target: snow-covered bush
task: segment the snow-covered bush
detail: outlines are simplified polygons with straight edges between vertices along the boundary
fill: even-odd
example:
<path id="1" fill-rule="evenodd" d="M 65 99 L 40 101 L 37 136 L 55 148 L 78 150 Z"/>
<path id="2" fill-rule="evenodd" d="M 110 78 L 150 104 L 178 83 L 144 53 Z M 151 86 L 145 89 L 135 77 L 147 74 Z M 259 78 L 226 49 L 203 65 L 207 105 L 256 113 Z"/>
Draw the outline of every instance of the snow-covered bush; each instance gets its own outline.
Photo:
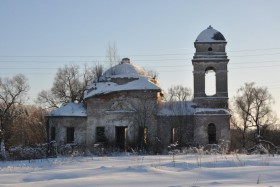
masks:
<path id="1" fill-rule="evenodd" d="M 84 152 L 78 148 L 80 148 L 80 146 L 78 144 L 74 143 L 70 143 L 68 144 L 62 145 L 58 147 L 57 152 L 58 150 L 58 154 L 68 156 L 77 156 L 82 154 Z"/>
<path id="2" fill-rule="evenodd" d="M 222 147 L 220 145 L 216 144 L 209 144 L 205 146 L 204 149 L 203 148 L 205 154 L 220 154 L 224 151 L 222 151 Z"/>
<path id="3" fill-rule="evenodd" d="M 254 146 L 248 149 L 247 152 L 249 154 L 272 154 L 270 155 L 279 154 L 280 152 L 280 148 L 272 143 L 272 142 L 265 140 L 260 140 L 260 142 Z"/>
<path id="4" fill-rule="evenodd" d="M 12 160 L 16 160 L 35 159 L 46 158 L 47 156 L 47 151 L 48 145 L 46 144 L 36 144 L 38 145 L 30 146 L 24 146 L 20 145 L 20 146 L 11 147 L 8 151 L 8 158 Z"/>

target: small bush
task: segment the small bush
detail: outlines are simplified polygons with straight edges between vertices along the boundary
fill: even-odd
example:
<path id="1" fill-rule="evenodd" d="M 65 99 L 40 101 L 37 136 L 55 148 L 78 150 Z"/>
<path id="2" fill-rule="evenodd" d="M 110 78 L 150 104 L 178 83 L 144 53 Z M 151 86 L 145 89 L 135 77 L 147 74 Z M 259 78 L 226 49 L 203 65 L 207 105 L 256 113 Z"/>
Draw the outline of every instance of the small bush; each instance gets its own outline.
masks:
<path id="1" fill-rule="evenodd" d="M 27 146 L 21 146 L 23 145 L 12 147 L 7 151 L 8 153 L 8 159 L 15 160 L 26 160 L 37 159 L 46 158 L 47 156 L 48 145 L 46 144 L 37 144 L 39 145 Z"/>

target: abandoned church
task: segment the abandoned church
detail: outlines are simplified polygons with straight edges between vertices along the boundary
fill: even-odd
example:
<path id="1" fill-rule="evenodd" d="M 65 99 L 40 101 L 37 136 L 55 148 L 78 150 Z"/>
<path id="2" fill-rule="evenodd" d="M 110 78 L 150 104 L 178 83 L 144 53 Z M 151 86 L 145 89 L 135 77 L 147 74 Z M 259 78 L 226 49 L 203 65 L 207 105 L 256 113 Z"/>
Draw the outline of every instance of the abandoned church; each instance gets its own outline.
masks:
<path id="1" fill-rule="evenodd" d="M 159 149 L 165 149 L 171 144 L 178 144 L 182 146 L 195 145 L 218 144 L 224 141 L 230 141 L 230 114 L 228 108 L 228 73 L 227 66 L 229 61 L 225 49 L 227 43 L 223 35 L 218 31 L 210 26 L 200 33 L 194 43 L 195 49 L 195 53 L 192 60 L 194 85 L 193 86 L 193 99 L 189 101 L 164 102 L 164 96 L 158 82 L 141 68 L 132 63 L 128 58 L 124 58 L 119 64 L 110 68 L 104 72 L 100 79 L 89 86 L 85 95 L 85 103 L 67 103 L 47 115 L 47 124 L 49 141 L 55 140 L 59 145 L 64 144 L 73 143 L 89 147 L 100 144 L 115 146 L 123 150 L 135 146 L 156 147 Z M 214 71 L 216 78 L 216 93 L 213 95 L 207 95 L 205 91 L 205 76 L 208 71 Z"/>

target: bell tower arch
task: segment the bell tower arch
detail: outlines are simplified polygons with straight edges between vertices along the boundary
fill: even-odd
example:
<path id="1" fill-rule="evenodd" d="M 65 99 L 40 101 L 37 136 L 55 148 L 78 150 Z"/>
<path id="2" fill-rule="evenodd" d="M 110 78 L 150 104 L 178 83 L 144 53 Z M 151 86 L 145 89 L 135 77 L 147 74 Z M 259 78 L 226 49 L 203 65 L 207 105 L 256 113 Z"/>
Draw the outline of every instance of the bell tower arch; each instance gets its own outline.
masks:
<path id="1" fill-rule="evenodd" d="M 193 67 L 194 87 L 194 100 L 198 105 L 198 107 L 207 108 L 228 108 L 228 72 L 227 65 L 229 61 L 225 50 L 227 42 L 223 35 L 218 31 L 209 26 L 209 27 L 200 33 L 197 38 L 194 44 L 196 50 L 194 56 L 192 60 Z M 215 89 L 213 95 L 206 95 L 206 75 L 210 72 L 214 72 L 215 76 Z"/>

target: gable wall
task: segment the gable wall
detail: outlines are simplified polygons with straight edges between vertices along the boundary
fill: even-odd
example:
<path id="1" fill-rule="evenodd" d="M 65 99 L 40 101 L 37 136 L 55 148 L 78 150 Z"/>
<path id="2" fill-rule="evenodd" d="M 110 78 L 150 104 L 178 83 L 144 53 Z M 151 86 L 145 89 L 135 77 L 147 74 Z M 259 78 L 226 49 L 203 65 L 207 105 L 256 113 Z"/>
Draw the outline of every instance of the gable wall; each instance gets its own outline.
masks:
<path id="1" fill-rule="evenodd" d="M 153 139 L 155 138 L 157 123 L 156 119 L 157 105 L 158 100 L 157 98 L 158 94 L 157 91 L 142 91 L 127 91 L 102 95 L 97 97 L 91 98 L 87 100 L 87 112 L 88 116 L 87 127 L 87 136 L 86 140 L 88 145 L 95 143 L 96 135 L 96 127 L 101 126 L 105 127 L 105 134 L 109 142 L 114 143 L 116 138 L 116 134 L 115 130 L 116 126 L 128 126 L 128 134 L 127 138 L 128 142 L 132 144 L 137 142 L 139 126 L 143 125 L 147 125 L 148 131 L 149 139 Z M 139 110 L 144 107 L 147 114 L 149 114 L 146 118 L 146 122 L 142 123 L 139 122 L 138 118 L 145 113 L 143 110 Z"/>

